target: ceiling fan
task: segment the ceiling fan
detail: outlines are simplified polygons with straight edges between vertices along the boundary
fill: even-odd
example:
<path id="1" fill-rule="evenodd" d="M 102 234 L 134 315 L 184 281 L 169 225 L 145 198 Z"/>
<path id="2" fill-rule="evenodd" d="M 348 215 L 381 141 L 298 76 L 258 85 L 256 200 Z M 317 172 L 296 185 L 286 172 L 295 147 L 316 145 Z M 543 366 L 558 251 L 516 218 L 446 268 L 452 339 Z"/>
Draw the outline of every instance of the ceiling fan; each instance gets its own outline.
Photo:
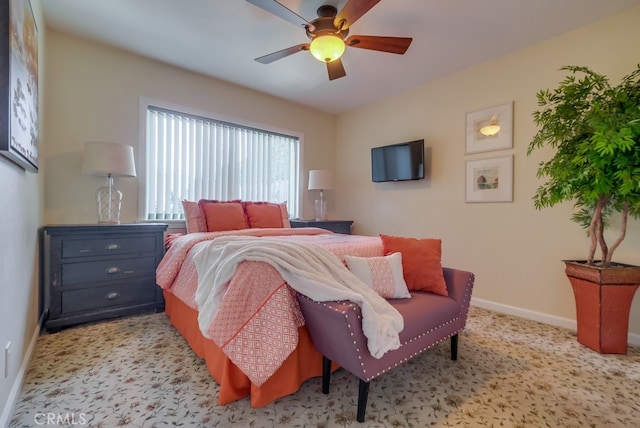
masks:
<path id="1" fill-rule="evenodd" d="M 254 60 L 264 64 L 268 64 L 285 57 L 301 51 L 311 51 L 312 55 L 327 65 L 329 80 L 333 80 L 346 76 L 346 72 L 340 59 L 347 46 L 358 48 L 398 54 L 404 54 L 412 42 L 412 38 L 400 37 L 354 35 L 347 37 L 351 25 L 377 4 L 381 0 L 349 0 L 339 13 L 333 5 L 322 5 L 317 10 L 318 17 L 310 22 L 305 19 L 275 0 L 246 0 L 250 3 L 297 26 L 304 28 L 311 42 L 300 44 L 259 57 Z"/>

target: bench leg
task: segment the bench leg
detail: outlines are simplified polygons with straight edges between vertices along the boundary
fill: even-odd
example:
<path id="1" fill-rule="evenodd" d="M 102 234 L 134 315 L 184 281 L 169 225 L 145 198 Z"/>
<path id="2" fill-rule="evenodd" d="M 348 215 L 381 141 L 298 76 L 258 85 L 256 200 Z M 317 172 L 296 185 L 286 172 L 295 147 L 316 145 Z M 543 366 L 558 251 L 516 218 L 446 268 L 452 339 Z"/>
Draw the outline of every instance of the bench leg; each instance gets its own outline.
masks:
<path id="1" fill-rule="evenodd" d="M 359 382 L 359 390 L 357 410 L 357 422 L 364 422 L 369 389 L 369 382 L 366 382 L 360 379 Z"/>
<path id="2" fill-rule="evenodd" d="M 329 389 L 331 370 L 331 360 L 324 356 L 323 355 L 322 368 L 322 391 L 325 395 L 329 393 Z"/>
<path id="3" fill-rule="evenodd" d="M 454 334 L 456 335 L 451 336 L 451 360 L 457 360 L 458 342 L 458 334 Z"/>

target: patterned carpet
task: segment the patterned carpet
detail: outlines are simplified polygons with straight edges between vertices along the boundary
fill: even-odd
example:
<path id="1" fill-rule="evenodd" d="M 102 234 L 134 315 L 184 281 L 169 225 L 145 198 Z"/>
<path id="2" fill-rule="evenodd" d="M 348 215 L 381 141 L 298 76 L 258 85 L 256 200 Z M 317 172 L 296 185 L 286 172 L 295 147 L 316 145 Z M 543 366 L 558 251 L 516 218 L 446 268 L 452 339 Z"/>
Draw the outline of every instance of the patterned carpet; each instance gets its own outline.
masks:
<path id="1" fill-rule="evenodd" d="M 333 374 L 330 395 L 322 395 L 320 379 L 311 379 L 295 394 L 281 399 L 263 408 L 252 409 L 247 398 L 223 407 L 217 404 L 217 386 L 210 377 L 203 362 L 194 355 L 163 314 L 152 314 L 79 327 L 40 336 L 10 427 L 52 426 L 125 427 L 283 427 L 637 427 L 640 423 L 640 348 L 631 348 L 628 355 L 600 355 L 580 345 L 571 331 L 471 307 L 467 328 L 460 336 L 458 362 L 449 359 L 449 342 L 444 343 L 373 381 L 371 385 L 365 423 L 356 423 L 355 415 L 358 384 L 356 378 L 341 370 Z"/>

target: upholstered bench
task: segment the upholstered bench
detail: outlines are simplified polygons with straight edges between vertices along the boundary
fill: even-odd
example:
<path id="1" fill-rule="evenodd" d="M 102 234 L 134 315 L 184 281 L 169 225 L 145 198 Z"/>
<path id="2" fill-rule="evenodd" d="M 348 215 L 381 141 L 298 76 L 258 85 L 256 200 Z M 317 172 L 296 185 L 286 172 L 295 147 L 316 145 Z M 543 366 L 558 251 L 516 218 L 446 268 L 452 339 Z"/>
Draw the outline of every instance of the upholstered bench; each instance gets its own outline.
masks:
<path id="1" fill-rule="evenodd" d="M 299 293 L 298 300 L 313 342 L 316 347 L 323 356 L 323 367 L 322 390 L 326 395 L 329 391 L 330 370 L 332 361 L 360 379 L 357 414 L 357 420 L 362 423 L 364 420 L 370 381 L 447 339 L 451 339 L 451 360 L 457 360 L 458 333 L 465 327 L 474 280 L 474 275 L 469 272 L 448 268 L 442 268 L 449 296 L 444 296 L 421 291 L 411 291 L 412 299 L 390 299 L 389 302 L 400 312 L 404 319 L 404 329 L 399 335 L 401 346 L 397 349 L 386 353 L 379 359 L 374 358 L 368 351 L 366 339 L 362 331 L 362 317 L 360 308 L 354 303 L 346 301 L 316 302 Z"/>

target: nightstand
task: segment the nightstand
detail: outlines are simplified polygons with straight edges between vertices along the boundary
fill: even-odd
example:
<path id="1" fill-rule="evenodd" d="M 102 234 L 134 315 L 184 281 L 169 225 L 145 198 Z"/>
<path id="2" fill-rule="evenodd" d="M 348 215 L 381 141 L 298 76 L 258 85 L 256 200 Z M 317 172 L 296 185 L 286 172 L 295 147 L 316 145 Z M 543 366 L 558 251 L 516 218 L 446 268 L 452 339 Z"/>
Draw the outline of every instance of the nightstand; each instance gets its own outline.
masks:
<path id="1" fill-rule="evenodd" d="M 344 220 L 328 220 L 324 221 L 308 220 L 301 220 L 298 219 L 294 220 L 290 220 L 291 228 L 310 227 L 316 227 L 321 228 L 332 231 L 335 233 L 351 234 L 351 228 L 354 221 Z"/>
<path id="2" fill-rule="evenodd" d="M 45 315 L 45 329 L 54 331 L 71 325 L 151 311 L 159 312 L 165 309 L 161 290 L 156 284 L 155 270 L 164 254 L 164 235 L 167 225 L 154 223 L 113 225 L 50 225 L 43 228 L 42 262 L 43 278 L 42 290 Z"/>

